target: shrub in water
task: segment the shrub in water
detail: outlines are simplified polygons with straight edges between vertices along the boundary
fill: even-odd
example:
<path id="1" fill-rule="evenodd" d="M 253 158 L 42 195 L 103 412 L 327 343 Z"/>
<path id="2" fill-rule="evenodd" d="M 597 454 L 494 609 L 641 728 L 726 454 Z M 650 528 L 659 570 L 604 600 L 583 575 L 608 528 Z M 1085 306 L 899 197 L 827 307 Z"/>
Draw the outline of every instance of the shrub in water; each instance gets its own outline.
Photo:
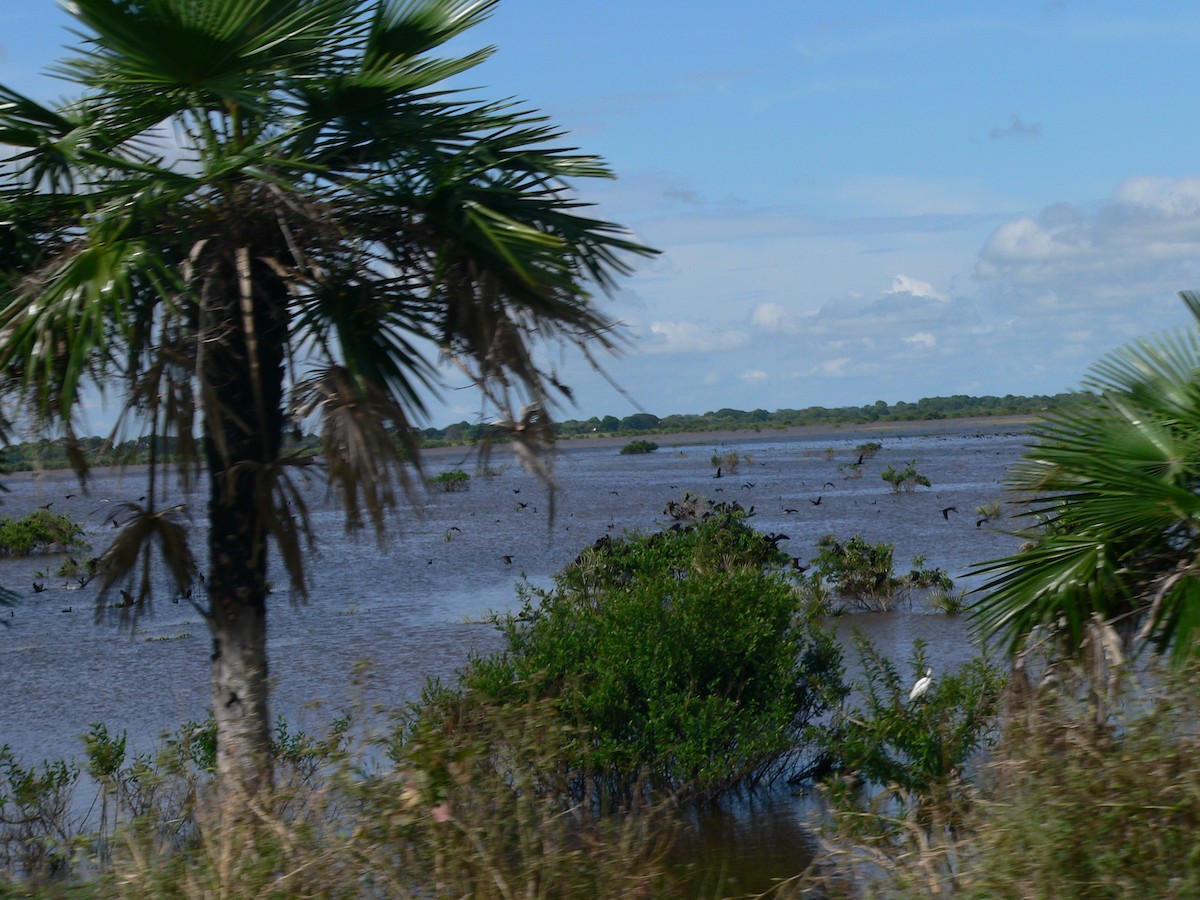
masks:
<path id="1" fill-rule="evenodd" d="M 50 552 L 62 552 L 87 549 L 82 527 L 65 516 L 52 513 L 44 509 L 40 509 L 19 518 L 0 517 L 0 554 L 11 555 L 27 555 Z"/>
<path id="2" fill-rule="evenodd" d="M 656 442 L 641 440 L 636 440 L 622 447 L 620 451 L 620 455 L 629 455 L 650 453 L 657 450 L 659 446 Z"/>
<path id="3" fill-rule="evenodd" d="M 427 479 L 427 484 L 431 487 L 447 492 L 460 492 L 468 489 L 471 475 L 462 469 L 453 469 Z"/>
<path id="4" fill-rule="evenodd" d="M 626 801 L 640 784 L 693 796 L 711 796 L 779 774 L 797 751 L 799 731 L 841 696 L 841 651 L 831 636 L 797 614 L 795 589 L 779 569 L 785 559 L 772 538 L 749 527 L 740 507 L 710 504 L 707 514 L 657 534 L 604 538 L 559 573 L 548 591 L 524 585 L 520 611 L 501 620 L 506 651 L 474 662 L 462 685 L 497 706 L 551 697 L 565 725 L 579 730 L 564 755 L 576 795 Z"/>

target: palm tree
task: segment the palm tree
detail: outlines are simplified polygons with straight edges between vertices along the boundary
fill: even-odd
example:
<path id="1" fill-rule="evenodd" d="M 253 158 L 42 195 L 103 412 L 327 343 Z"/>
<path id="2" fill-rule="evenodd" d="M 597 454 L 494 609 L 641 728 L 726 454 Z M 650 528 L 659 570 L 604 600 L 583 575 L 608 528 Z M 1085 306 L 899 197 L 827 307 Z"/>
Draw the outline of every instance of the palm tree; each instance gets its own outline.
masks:
<path id="1" fill-rule="evenodd" d="M 26 411 L 72 444 L 88 384 L 122 403 L 118 432 L 138 426 L 186 472 L 207 470 L 209 532 L 206 616 L 212 636 L 212 703 L 218 730 L 218 786 L 235 802 L 271 785 L 266 645 L 267 546 L 276 545 L 297 598 L 306 596 L 302 551 L 308 520 L 291 476 L 305 462 L 286 453 L 285 431 L 317 417 L 330 481 L 344 501 L 348 526 L 383 525 L 415 454 L 424 398 L 444 384 L 445 364 L 456 364 L 484 391 L 502 429 L 530 459 L 549 433 L 549 412 L 570 393 L 534 354 L 537 340 L 556 339 L 584 349 L 617 347 L 611 322 L 596 309 L 588 285 L 607 291 L 637 256 L 650 253 L 614 224 L 588 217 L 569 189 L 573 179 L 609 175 L 599 160 L 553 145 L 561 137 L 543 118 L 507 103 L 478 102 L 444 84 L 487 58 L 488 50 L 441 59 L 429 54 L 490 13 L 496 0 L 74 0 L 81 43 L 54 71 L 81 86 L 79 98 L 50 107 L 0 87 L 0 144 L 9 145 L 0 204 L 0 369 L 20 390 Z M 160 508 L 156 456 L 147 494 L 106 556 L 106 589 L 120 582 L 136 590 L 136 613 L 152 601 L 149 553 L 157 543 L 180 591 L 198 577 L 178 509 Z"/>
<path id="2" fill-rule="evenodd" d="M 972 612 L 984 636 L 1001 636 L 1014 653 L 1029 646 L 1034 635 L 1051 635 L 1067 652 L 1080 653 L 1091 626 L 1108 625 L 1135 646 L 1146 642 L 1180 662 L 1195 654 L 1200 626 L 1200 293 L 1188 291 L 1180 294 L 1196 323 L 1186 331 L 1138 341 L 1097 362 L 1084 385 L 1090 396 L 1079 408 L 1056 415 L 1040 428 L 1036 441 L 1010 473 L 1008 487 L 1026 499 L 1026 514 L 1037 523 L 1023 552 L 980 565 L 977 571 L 991 576 Z"/>

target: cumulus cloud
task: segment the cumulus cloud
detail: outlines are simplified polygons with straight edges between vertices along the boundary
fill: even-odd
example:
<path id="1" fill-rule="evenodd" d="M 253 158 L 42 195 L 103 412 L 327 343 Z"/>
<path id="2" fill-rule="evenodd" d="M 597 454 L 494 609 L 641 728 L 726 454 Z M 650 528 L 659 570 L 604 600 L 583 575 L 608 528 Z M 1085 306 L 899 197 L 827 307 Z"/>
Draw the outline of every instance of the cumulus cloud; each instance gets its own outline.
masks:
<path id="1" fill-rule="evenodd" d="M 891 294 L 904 293 L 919 297 L 941 300 L 948 299 L 927 282 L 898 273 L 893 280 L 891 288 L 887 293 Z"/>
<path id="2" fill-rule="evenodd" d="M 751 325 L 769 333 L 794 335 L 802 331 L 801 318 L 786 310 L 782 305 L 775 303 L 763 303 L 756 306 L 751 315 Z"/>
<path id="3" fill-rule="evenodd" d="M 1041 287 L 1041 294 L 1052 293 L 1062 297 L 1087 291 L 1093 303 L 1105 295 L 1128 300 L 1130 284 L 1156 292 L 1164 285 L 1193 283 L 1200 254 L 1200 180 L 1135 177 L 1120 185 L 1111 199 L 1092 212 L 1061 204 L 1046 208 L 1039 216 L 1018 218 L 1002 225 L 991 234 L 978 257 L 975 272 L 980 280 Z"/>
<path id="4" fill-rule="evenodd" d="M 734 330 L 706 331 L 696 324 L 689 322 L 652 322 L 649 327 L 649 338 L 640 345 L 645 352 L 658 353 L 681 353 L 721 351 L 737 349 L 746 345 L 748 339 L 745 333 Z"/>
<path id="5" fill-rule="evenodd" d="M 905 343 L 915 347 L 926 348 L 932 348 L 937 344 L 937 340 L 935 336 L 927 332 L 917 332 L 902 339 Z"/>
<path id="6" fill-rule="evenodd" d="M 744 371 L 740 376 L 741 380 L 748 383 L 761 383 L 767 381 L 768 375 L 765 371 L 758 369 Z"/>

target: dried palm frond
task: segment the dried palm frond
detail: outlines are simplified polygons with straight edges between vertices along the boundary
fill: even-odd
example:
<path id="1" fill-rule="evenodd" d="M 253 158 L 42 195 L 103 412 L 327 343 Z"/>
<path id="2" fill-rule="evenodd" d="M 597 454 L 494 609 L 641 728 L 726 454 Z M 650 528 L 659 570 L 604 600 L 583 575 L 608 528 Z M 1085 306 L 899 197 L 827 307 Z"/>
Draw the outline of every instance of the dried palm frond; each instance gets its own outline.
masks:
<path id="1" fill-rule="evenodd" d="M 330 366 L 297 386 L 292 415 L 301 421 L 315 414 L 320 419 L 322 447 L 330 489 L 340 493 L 348 531 L 362 527 L 364 510 L 378 534 L 382 532 L 385 514 L 397 505 L 395 487 L 398 483 L 406 494 L 412 494 L 414 484 L 407 463 L 419 469 L 417 438 L 405 410 L 387 392 L 372 384 L 364 384 L 342 366 Z"/>
<path id="2" fill-rule="evenodd" d="M 197 568 L 187 540 L 188 529 L 185 519 L 185 507 L 180 504 L 156 511 L 131 501 L 114 504 L 113 519 L 129 516 L 113 541 L 100 557 L 98 569 L 102 576 L 97 608 L 98 612 L 106 606 L 105 601 L 112 588 L 121 582 L 131 582 L 140 563 L 141 571 L 136 593 L 130 593 L 121 607 L 123 617 L 136 616 L 147 610 L 153 598 L 150 574 L 153 550 L 156 544 L 177 593 L 187 593 L 197 573 Z"/>
<path id="3" fill-rule="evenodd" d="M 302 544 L 310 551 L 316 548 L 308 509 L 302 489 L 295 483 L 294 474 L 313 464 L 311 458 L 288 456 L 266 465 L 255 463 L 241 463 L 229 470 L 229 484 L 243 484 L 243 473 L 253 471 L 252 490 L 259 516 L 258 527 L 261 533 L 273 539 L 289 578 L 290 587 L 295 597 L 307 599 L 307 591 Z M 266 545 L 256 541 L 256 547 Z"/>

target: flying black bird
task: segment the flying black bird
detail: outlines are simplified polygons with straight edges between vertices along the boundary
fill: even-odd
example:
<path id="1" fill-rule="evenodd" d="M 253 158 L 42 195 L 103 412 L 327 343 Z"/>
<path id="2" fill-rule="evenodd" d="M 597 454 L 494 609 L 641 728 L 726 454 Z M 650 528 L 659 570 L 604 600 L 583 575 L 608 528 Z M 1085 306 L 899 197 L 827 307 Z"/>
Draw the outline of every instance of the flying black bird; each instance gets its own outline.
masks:
<path id="1" fill-rule="evenodd" d="M 942 509 L 941 513 L 944 519 L 948 521 L 949 513 L 953 512 L 955 513 L 959 512 L 955 506 L 949 506 Z"/>
<path id="2" fill-rule="evenodd" d="M 504 564 L 509 566 L 513 561 L 513 556 L 505 554 L 499 557 Z"/>
<path id="3" fill-rule="evenodd" d="M 749 490 L 754 488 L 756 483 L 752 482 L 747 482 L 742 485 L 742 490 Z"/>
<path id="4" fill-rule="evenodd" d="M 784 508 L 783 511 L 786 514 L 790 514 L 797 513 L 799 510 L 795 508 Z"/>
<path id="5" fill-rule="evenodd" d="M 836 486 L 833 482 L 829 481 L 826 481 L 823 486 L 826 487 L 835 488 Z"/>
<path id="6" fill-rule="evenodd" d="M 32 585 L 34 593 L 40 593 L 44 591 L 45 587 L 44 583 L 35 581 Z"/>
<path id="7" fill-rule="evenodd" d="M 821 504 L 824 496 L 819 496 L 814 500 L 810 498 L 809 502 L 815 506 Z"/>
<path id="8" fill-rule="evenodd" d="M 715 473 L 714 478 L 722 478 L 722 470 L 721 466 L 718 466 Z"/>

